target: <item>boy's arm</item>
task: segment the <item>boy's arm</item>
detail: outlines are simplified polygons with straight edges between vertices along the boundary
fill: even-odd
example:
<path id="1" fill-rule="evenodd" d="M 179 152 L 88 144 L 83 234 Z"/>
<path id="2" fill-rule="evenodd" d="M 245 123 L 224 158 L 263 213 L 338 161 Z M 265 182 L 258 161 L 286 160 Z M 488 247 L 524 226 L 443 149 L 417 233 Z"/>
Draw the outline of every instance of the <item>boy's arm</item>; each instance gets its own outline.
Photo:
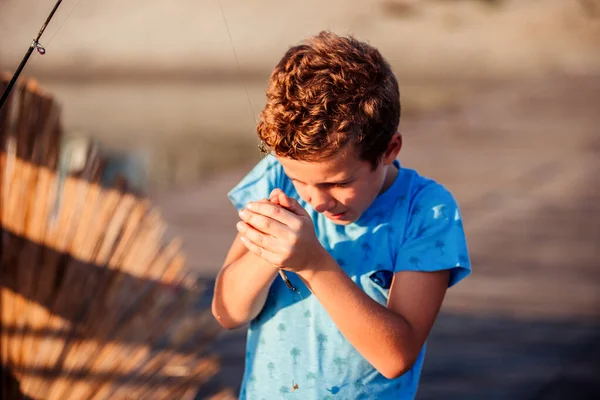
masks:
<path id="1" fill-rule="evenodd" d="M 323 263 L 316 268 L 307 269 L 299 274 L 313 293 L 318 299 L 340 331 L 362 356 L 383 375 L 391 379 L 398 377 L 410 369 L 416 360 L 436 318 L 444 298 L 449 282 L 449 271 L 423 272 L 405 271 L 396 273 L 390 290 L 387 308 L 369 297 L 337 264 L 333 258 L 325 256 Z"/>
<path id="2" fill-rule="evenodd" d="M 216 279 L 212 305 L 212 314 L 225 329 L 233 329 L 241 326 L 255 318 L 260 312 L 265 304 L 270 286 L 278 274 L 278 270 L 271 264 L 247 250 L 240 239 L 241 235 L 238 233 L 226 257 L 224 265 Z"/>

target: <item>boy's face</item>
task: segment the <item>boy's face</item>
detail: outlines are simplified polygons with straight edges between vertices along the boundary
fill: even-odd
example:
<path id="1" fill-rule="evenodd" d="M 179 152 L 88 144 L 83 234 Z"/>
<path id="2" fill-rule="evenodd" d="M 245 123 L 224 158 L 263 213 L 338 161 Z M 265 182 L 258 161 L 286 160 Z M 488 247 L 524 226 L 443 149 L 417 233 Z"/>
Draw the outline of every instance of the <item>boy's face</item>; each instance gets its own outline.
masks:
<path id="1" fill-rule="evenodd" d="M 392 139 L 385 154 L 375 170 L 369 162 L 360 160 L 354 147 L 350 146 L 343 149 L 336 155 L 324 161 L 316 162 L 299 161 L 288 158 L 277 157 L 281 163 L 286 173 L 293 183 L 300 197 L 311 205 L 317 212 L 321 213 L 336 224 L 346 225 L 356 221 L 370 206 L 378 195 L 387 189 L 393 183 L 398 171 L 393 164 L 402 146 L 401 136 L 397 133 Z"/>

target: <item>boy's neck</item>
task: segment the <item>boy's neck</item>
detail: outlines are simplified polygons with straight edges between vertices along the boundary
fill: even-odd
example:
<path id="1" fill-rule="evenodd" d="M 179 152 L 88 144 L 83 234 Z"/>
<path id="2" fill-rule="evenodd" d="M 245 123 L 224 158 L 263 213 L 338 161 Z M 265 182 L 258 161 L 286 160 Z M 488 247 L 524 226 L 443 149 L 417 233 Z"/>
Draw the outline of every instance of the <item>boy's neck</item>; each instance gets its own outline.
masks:
<path id="1" fill-rule="evenodd" d="M 399 170 L 395 163 L 390 164 L 385 167 L 386 168 L 384 182 L 381 189 L 379 193 L 380 196 L 384 193 L 391 187 L 395 180 L 399 172 Z"/>

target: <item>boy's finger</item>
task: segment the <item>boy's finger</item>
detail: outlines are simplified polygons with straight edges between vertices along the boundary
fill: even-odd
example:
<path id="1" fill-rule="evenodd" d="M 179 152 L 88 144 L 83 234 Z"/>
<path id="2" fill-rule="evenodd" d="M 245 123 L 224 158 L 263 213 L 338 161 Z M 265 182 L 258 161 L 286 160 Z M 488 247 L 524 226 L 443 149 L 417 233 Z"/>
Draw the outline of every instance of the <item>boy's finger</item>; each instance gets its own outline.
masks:
<path id="1" fill-rule="evenodd" d="M 240 238 L 245 247 L 251 252 L 264 259 L 277 267 L 281 262 L 281 256 L 268 248 L 268 244 L 273 240 L 271 238 L 255 230 L 248 226 L 242 227 L 240 222 L 238 225 L 238 231 L 243 234 Z"/>
<path id="2" fill-rule="evenodd" d="M 278 203 L 284 207 L 289 209 L 290 205 L 288 198 L 285 194 L 283 191 L 277 193 Z"/>
<path id="3" fill-rule="evenodd" d="M 242 242 L 247 249 L 251 252 L 264 259 L 268 262 L 276 266 L 279 258 L 276 254 L 257 245 L 244 236 L 241 237 Z"/>
<path id="4" fill-rule="evenodd" d="M 270 250 L 276 246 L 275 239 L 271 236 L 259 231 L 250 225 L 241 221 L 236 224 L 237 231 L 241 233 L 246 240 L 248 240 L 255 245 L 265 250 Z"/>
<path id="5" fill-rule="evenodd" d="M 275 204 L 277 204 L 289 210 L 298 215 L 302 215 L 306 214 L 304 210 L 296 200 L 288 196 L 281 189 L 277 188 L 270 193 L 270 201 Z"/>
<path id="6" fill-rule="evenodd" d="M 269 203 L 270 201 L 270 199 L 258 199 L 260 200 L 255 200 L 252 202 L 263 203 Z M 247 207 L 247 204 L 246 205 Z"/>
<path id="7" fill-rule="evenodd" d="M 282 189 L 276 188 L 272 190 L 269 196 L 269 198 L 271 201 L 280 199 L 279 198 L 279 195 L 283 193 Z"/>
<path id="8" fill-rule="evenodd" d="M 275 203 L 273 204 L 281 205 L 280 200 L 279 202 L 279 197 L 276 195 L 275 195 L 270 198 L 270 202 Z"/>
<path id="9" fill-rule="evenodd" d="M 249 202 L 246 208 L 256 214 L 260 214 L 275 220 L 287 226 L 294 223 L 297 218 L 293 212 L 288 210 L 284 207 L 273 203 L 267 203 Z"/>
<path id="10" fill-rule="evenodd" d="M 299 216 L 306 216 L 308 215 L 306 211 L 299 203 L 299 202 L 292 198 L 286 195 L 282 192 L 280 196 L 280 202 L 282 206 L 291 211 L 295 214 Z"/>
<path id="11" fill-rule="evenodd" d="M 279 238 L 284 237 L 289 230 L 286 225 L 274 219 L 258 213 L 246 209 L 239 212 L 239 217 L 247 224 L 259 231 L 270 235 Z"/>

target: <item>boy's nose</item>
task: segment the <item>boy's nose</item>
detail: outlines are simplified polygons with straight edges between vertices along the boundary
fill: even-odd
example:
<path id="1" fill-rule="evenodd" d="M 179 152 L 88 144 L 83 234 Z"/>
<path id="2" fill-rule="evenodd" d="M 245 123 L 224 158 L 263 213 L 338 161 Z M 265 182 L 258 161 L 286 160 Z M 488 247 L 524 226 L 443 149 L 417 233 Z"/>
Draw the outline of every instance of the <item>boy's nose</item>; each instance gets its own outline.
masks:
<path id="1" fill-rule="evenodd" d="M 311 200 L 310 202 L 313 207 L 317 212 L 321 213 L 331 209 L 335 206 L 335 200 L 331 196 L 324 192 L 319 190 L 314 190 L 311 196 Z"/>

